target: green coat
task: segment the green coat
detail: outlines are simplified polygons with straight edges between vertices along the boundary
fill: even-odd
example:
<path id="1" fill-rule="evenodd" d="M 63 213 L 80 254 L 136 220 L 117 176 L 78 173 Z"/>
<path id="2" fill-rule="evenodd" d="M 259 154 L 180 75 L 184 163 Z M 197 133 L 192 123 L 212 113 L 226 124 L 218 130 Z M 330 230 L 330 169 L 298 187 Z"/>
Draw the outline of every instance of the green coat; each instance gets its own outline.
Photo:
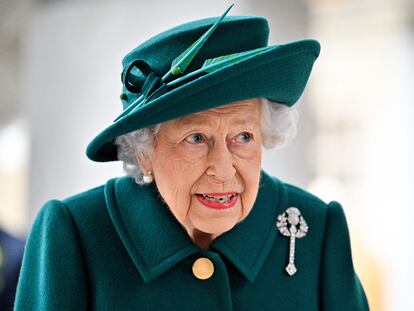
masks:
<path id="1" fill-rule="evenodd" d="M 267 175 L 263 172 L 258 196 L 252 211 L 245 220 L 215 240 L 208 251 L 196 247 L 162 201 L 154 186 L 141 187 L 136 185 L 132 178 L 126 177 L 109 180 L 105 185 L 88 191 L 62 201 L 49 201 L 41 210 L 34 224 L 27 243 L 16 297 L 15 310 L 195 310 L 312 310 L 345 311 L 368 310 L 367 300 L 353 267 L 348 230 L 343 210 L 337 202 L 326 204 L 311 194 Z M 281 235 L 276 227 L 277 216 L 285 211 L 290 205 L 299 208 L 309 227 L 308 235 L 296 241 L 295 263 L 298 270 L 292 277 L 284 271 L 288 261 L 289 247 L 289 238 Z M 192 264 L 200 257 L 208 257 L 214 263 L 214 274 L 207 280 L 197 279 L 192 272 Z"/>

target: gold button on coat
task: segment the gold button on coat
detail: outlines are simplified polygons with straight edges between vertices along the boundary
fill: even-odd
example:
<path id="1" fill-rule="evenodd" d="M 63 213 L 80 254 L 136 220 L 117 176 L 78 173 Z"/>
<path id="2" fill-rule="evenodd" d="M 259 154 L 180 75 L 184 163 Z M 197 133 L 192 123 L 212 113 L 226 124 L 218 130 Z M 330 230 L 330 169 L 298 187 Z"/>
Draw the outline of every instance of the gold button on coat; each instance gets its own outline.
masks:
<path id="1" fill-rule="evenodd" d="M 211 260 L 207 258 L 198 258 L 194 263 L 192 267 L 192 270 L 195 277 L 201 280 L 205 280 L 210 278 L 213 275 L 214 271 L 214 266 Z"/>

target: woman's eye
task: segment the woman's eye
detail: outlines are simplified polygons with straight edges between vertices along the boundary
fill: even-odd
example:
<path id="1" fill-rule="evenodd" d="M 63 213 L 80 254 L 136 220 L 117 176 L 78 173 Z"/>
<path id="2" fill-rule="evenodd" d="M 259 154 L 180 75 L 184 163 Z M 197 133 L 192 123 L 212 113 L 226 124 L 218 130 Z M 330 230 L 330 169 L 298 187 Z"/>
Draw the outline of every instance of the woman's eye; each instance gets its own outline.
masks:
<path id="1" fill-rule="evenodd" d="M 252 134 L 247 132 L 243 132 L 236 136 L 235 141 L 238 143 L 246 143 L 250 142 L 252 138 Z"/>
<path id="2" fill-rule="evenodd" d="M 192 134 L 186 137 L 185 139 L 188 143 L 195 144 L 201 144 L 205 142 L 205 139 L 202 134 L 196 133 L 194 134 Z"/>

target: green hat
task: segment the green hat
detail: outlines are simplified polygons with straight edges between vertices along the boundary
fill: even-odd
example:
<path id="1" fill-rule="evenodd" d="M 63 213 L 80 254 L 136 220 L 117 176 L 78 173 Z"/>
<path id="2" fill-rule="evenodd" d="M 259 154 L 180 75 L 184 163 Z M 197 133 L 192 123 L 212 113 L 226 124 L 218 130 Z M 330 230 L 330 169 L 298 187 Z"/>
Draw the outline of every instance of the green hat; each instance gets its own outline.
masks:
<path id="1" fill-rule="evenodd" d="M 87 156 L 92 160 L 101 162 L 117 160 L 117 148 L 113 141 L 120 135 L 166 121 L 233 102 L 250 98 L 263 97 L 275 102 L 291 106 L 296 102 L 302 93 L 309 77 L 313 64 L 320 52 L 320 46 L 317 41 L 309 39 L 279 45 L 267 46 L 269 28 L 266 18 L 250 16 L 225 16 L 231 7 L 221 17 L 203 19 L 181 25 L 166 31 L 146 41 L 127 54 L 123 60 L 123 70 L 122 75 L 123 91 L 121 95 L 123 112 L 112 124 L 95 137 L 87 147 Z"/>

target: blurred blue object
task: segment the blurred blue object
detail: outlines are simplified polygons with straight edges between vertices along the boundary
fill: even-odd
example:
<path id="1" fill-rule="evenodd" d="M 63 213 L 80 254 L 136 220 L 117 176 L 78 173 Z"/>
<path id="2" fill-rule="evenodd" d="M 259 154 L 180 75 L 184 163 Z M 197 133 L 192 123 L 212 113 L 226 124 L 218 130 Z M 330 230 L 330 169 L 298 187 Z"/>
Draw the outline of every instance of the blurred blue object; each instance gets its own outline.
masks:
<path id="1" fill-rule="evenodd" d="M 24 241 L 18 239 L 8 234 L 0 229 L 0 311 L 6 311 L 13 310 L 13 306 L 16 288 L 21 264 L 24 248 Z"/>

